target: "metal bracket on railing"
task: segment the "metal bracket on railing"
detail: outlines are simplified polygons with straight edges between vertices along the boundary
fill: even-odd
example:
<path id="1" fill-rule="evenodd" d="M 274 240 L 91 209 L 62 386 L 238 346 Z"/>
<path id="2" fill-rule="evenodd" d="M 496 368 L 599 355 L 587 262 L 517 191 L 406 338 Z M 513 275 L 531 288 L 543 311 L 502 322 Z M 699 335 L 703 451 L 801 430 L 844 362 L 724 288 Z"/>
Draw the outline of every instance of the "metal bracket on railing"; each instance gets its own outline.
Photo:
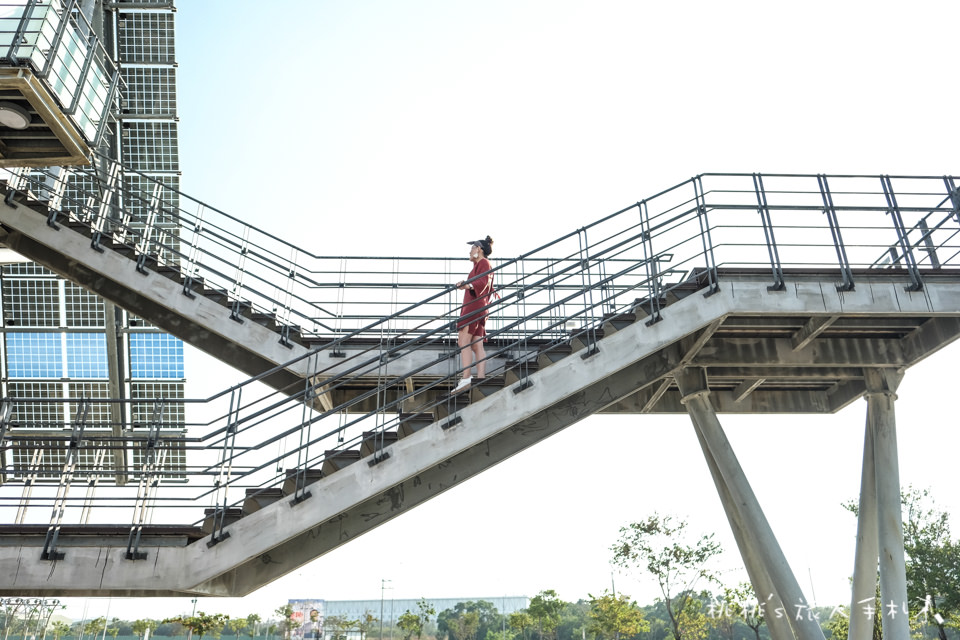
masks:
<path id="1" fill-rule="evenodd" d="M 846 249 L 842 239 L 840 227 L 826 175 L 818 174 L 817 179 L 824 207 L 823 212 L 827 217 L 830 230 L 836 252 L 841 273 L 842 283 L 836 286 L 838 291 L 853 291 L 855 286 L 850 265 L 846 253 Z"/>
<path id="2" fill-rule="evenodd" d="M 923 285 L 912 249 L 907 237 L 907 232 L 904 225 L 901 212 L 896 199 L 891 180 L 887 174 L 880 177 L 888 208 L 887 213 L 891 216 L 906 267 L 912 283 L 904 290 L 911 291 L 918 291 L 923 289 Z"/>
<path id="3" fill-rule="evenodd" d="M 235 299 L 231 306 L 230 319 L 242 324 L 245 322 L 241 315 L 242 311 L 242 303 L 240 299 Z"/>
<path id="4" fill-rule="evenodd" d="M 767 291 L 781 291 L 785 289 L 784 276 L 774 233 L 774 229 L 761 174 L 753 174 L 754 187 L 758 202 L 758 211 L 760 215 L 772 270 L 773 284 L 767 287 Z"/>
<path id="5" fill-rule="evenodd" d="M 61 229 L 60 225 L 56 222 L 59 212 L 55 209 L 50 208 L 48 212 L 46 224 L 50 227 L 55 230 L 59 230 Z"/>
<path id="6" fill-rule="evenodd" d="M 189 275 L 185 277 L 182 290 L 183 295 L 190 299 L 194 299 L 196 296 L 193 291 L 194 278 Z"/>

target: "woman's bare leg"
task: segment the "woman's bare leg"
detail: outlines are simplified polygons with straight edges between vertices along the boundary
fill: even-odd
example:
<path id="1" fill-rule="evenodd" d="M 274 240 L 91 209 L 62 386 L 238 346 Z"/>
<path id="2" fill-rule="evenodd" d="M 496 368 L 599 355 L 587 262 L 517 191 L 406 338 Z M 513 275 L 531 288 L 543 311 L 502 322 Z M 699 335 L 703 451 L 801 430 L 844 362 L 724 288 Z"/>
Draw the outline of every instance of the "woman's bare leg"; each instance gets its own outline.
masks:
<path id="1" fill-rule="evenodd" d="M 486 357 L 485 351 L 483 345 L 483 337 L 470 336 L 471 339 L 476 341 L 472 345 L 472 350 L 477 370 L 477 377 L 481 379 L 485 377 Z"/>
<path id="2" fill-rule="evenodd" d="M 468 327 L 462 327 L 458 333 L 458 345 L 460 348 L 460 361 L 462 370 L 461 374 L 464 379 L 471 378 L 471 373 L 472 362 L 471 358 L 473 351 L 471 348 L 471 342 L 474 337 L 470 335 Z"/>

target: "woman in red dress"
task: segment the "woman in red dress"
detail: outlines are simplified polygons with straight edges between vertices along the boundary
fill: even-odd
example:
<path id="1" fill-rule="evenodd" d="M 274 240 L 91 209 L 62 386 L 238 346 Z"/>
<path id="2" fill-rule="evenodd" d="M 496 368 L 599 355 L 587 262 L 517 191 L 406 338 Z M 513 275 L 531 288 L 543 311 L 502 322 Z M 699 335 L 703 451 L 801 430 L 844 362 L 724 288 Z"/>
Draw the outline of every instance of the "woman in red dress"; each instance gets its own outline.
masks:
<path id="1" fill-rule="evenodd" d="M 485 377 L 486 356 L 483 344 L 486 335 L 485 328 L 487 309 L 493 289 L 493 275 L 488 257 L 492 251 L 493 240 L 488 236 L 483 240 L 467 242 L 470 246 L 470 259 L 474 264 L 466 280 L 457 283 L 457 288 L 464 290 L 464 299 L 459 320 L 457 324 L 458 334 L 458 345 L 461 350 L 462 379 L 452 392 L 459 392 L 469 387 L 471 383 L 471 367 L 476 364 L 478 380 Z"/>

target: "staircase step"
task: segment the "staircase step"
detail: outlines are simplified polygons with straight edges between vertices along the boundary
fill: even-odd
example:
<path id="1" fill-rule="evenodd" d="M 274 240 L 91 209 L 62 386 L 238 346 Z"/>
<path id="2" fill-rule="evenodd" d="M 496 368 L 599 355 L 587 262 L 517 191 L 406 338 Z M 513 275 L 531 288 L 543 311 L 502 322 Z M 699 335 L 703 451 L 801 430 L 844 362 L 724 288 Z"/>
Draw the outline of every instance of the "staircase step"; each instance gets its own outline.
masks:
<path id="1" fill-rule="evenodd" d="M 570 338 L 571 351 L 576 352 L 592 346 L 604 337 L 604 330 L 601 328 L 591 330 L 587 329 L 576 330 Z"/>
<path id="2" fill-rule="evenodd" d="M 203 296 L 210 300 L 224 305 L 229 299 L 228 293 L 225 289 L 211 288 L 205 288 L 201 290 Z"/>
<path id="3" fill-rule="evenodd" d="M 397 433 L 399 438 L 404 438 L 432 424 L 436 421 L 435 417 L 430 413 L 413 413 L 409 414 L 400 414 L 400 421 Z"/>
<path id="4" fill-rule="evenodd" d="M 541 365 L 539 358 L 532 358 L 522 362 L 518 361 L 508 361 L 506 365 L 507 369 L 505 373 L 505 384 L 510 385 L 526 377 L 530 374 L 538 371 Z"/>
<path id="5" fill-rule="evenodd" d="M 200 529 L 206 534 L 212 534 L 215 527 L 214 517 L 218 509 L 212 508 L 208 508 L 204 510 L 204 519 Z M 222 525 L 227 526 L 237 521 L 243 517 L 243 511 L 239 508 L 227 508 Z"/>
<path id="6" fill-rule="evenodd" d="M 491 395 L 503 389 L 507 383 L 504 376 L 493 376 L 480 379 L 474 378 L 469 393 L 472 400 L 478 400 Z"/>
<path id="7" fill-rule="evenodd" d="M 361 457 L 366 457 L 374 454 L 397 441 L 400 437 L 397 431 L 368 431 L 362 433 L 362 439 L 360 449 Z"/>
<path id="8" fill-rule="evenodd" d="M 572 353 L 572 348 L 568 341 L 544 346 L 537 355 L 539 367 L 546 367 L 568 356 Z"/>
<path id="9" fill-rule="evenodd" d="M 246 496 L 243 505 L 242 510 L 244 514 L 250 514 L 273 503 L 283 498 L 284 494 L 281 488 L 267 488 L 257 489 L 251 488 L 246 490 Z"/>
<path id="10" fill-rule="evenodd" d="M 339 470 L 348 466 L 361 459 L 361 453 L 359 449 L 351 449 L 349 450 L 326 450 L 324 456 L 324 461 L 321 468 L 322 475 L 327 476 L 332 474 Z"/>
<path id="11" fill-rule="evenodd" d="M 182 279 L 182 274 L 179 266 L 166 264 L 164 265 L 159 265 L 153 270 L 157 273 L 171 280 L 178 282 Z"/>
<path id="12" fill-rule="evenodd" d="M 637 319 L 637 314 L 630 312 L 624 312 L 626 313 L 608 314 L 603 316 L 601 325 L 605 333 L 608 334 L 621 330 L 635 323 Z"/>
<path id="13" fill-rule="evenodd" d="M 244 315 L 256 324 L 273 329 L 277 327 L 276 318 L 276 314 L 271 312 L 261 312 L 252 310 L 248 313 Z"/>
<path id="14" fill-rule="evenodd" d="M 296 491 L 317 481 L 323 477 L 322 470 L 318 468 L 309 468 L 304 471 L 301 469 L 298 476 L 298 469 L 286 469 L 286 477 L 282 486 L 282 491 L 285 496 L 295 493 Z"/>
<path id="15" fill-rule="evenodd" d="M 469 405 L 470 403 L 470 393 L 466 391 L 453 395 L 445 395 L 438 398 L 438 404 L 433 408 L 438 420 L 446 418 Z"/>

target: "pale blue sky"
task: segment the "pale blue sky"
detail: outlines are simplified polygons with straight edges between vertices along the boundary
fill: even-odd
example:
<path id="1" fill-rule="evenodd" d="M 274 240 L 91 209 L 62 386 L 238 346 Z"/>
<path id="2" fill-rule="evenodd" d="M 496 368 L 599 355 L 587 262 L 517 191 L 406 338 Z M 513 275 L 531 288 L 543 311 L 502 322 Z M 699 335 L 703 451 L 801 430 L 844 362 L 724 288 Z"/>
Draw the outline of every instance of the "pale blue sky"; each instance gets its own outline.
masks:
<path id="1" fill-rule="evenodd" d="M 424 1 L 304 0 L 270 3 L 236 0 L 180 0 L 177 11 L 181 160 L 185 192 L 321 254 L 461 255 L 465 238 L 492 234 L 500 256 L 516 255 L 703 171 L 957 174 L 956 86 L 952 65 L 960 6 L 953 2 L 576 2 L 565 0 Z M 731 583 L 743 578 L 735 548 L 688 418 L 593 417 L 244 599 L 201 601 L 200 610 L 267 615 L 289 598 L 378 599 L 382 579 L 391 579 L 396 598 L 529 595 L 551 587 L 571 601 L 610 587 L 609 549 L 620 526 L 656 511 L 687 517 L 695 531 L 715 531 L 727 550 L 722 566 Z M 855 520 L 839 506 L 858 492 L 865 405 L 861 400 L 837 416 L 783 418 L 723 416 L 729 436 L 807 596 L 824 605 L 844 603 L 852 569 Z M 950 366 L 960 352 L 955 346 L 906 374 L 898 404 L 902 482 L 931 488 L 941 505 L 960 513 L 951 467 L 958 443 Z M 190 611 L 189 599 L 113 602 L 111 615 L 132 618 Z M 620 576 L 616 586 L 646 604 L 657 595 L 652 583 Z M 190 353 L 188 366 L 214 368 Z"/>

